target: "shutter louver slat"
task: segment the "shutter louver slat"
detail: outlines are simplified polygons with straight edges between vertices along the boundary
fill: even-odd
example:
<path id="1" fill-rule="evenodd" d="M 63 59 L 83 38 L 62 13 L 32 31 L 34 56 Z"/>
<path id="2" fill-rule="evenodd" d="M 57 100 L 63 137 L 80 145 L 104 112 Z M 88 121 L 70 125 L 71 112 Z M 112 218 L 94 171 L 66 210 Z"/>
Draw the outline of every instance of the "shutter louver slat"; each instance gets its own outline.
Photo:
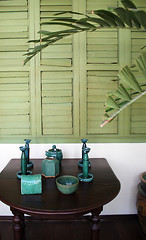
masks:
<path id="1" fill-rule="evenodd" d="M 98 134 L 118 134 L 118 119 L 115 120 L 107 126 L 100 128 L 100 124 L 102 120 L 102 117 L 104 113 L 104 104 L 106 96 L 107 91 L 111 91 L 115 89 L 117 85 L 117 74 L 116 67 L 119 63 L 118 54 L 118 30 L 114 29 L 106 29 L 99 30 L 101 29 L 91 32 L 87 32 L 86 44 L 87 52 L 87 68 L 91 70 L 87 70 L 87 135 L 94 135 L 98 136 Z M 91 13 L 92 10 L 101 9 L 108 9 L 108 7 L 117 7 L 118 1 L 116 0 L 109 0 L 111 1 L 104 0 L 101 2 L 93 0 L 87 0 L 87 12 Z M 98 70 L 101 68 L 103 71 Z M 97 17 L 97 15 L 94 16 Z"/>
<path id="2" fill-rule="evenodd" d="M 68 71 L 64 72 L 48 72 L 44 71 L 46 72 L 42 72 L 42 117 L 43 131 L 43 135 L 61 135 L 59 134 L 64 135 L 72 134 L 72 124 L 73 126 L 72 117 L 72 106 L 73 102 L 72 93 L 72 73 Z"/>
<path id="3" fill-rule="evenodd" d="M 28 31 L 28 1 L 22 0 L 24 1 L 0 1 L 0 65 L 2 70 L 0 72 L 0 136 L 3 137 L 9 136 L 14 137 L 22 136 L 24 137 L 29 136 L 31 132 L 30 119 L 30 96 L 29 75 L 29 71 L 20 71 L 19 67 L 23 65 L 24 54 L 28 47 L 27 41 L 29 36 Z M 13 70 L 11 71 L 6 68 L 10 66 Z"/>
<path id="4" fill-rule="evenodd" d="M 130 131 L 131 135 L 144 134 L 146 134 L 146 96 L 144 96 L 130 106 L 130 110 L 131 114 L 130 123 Z M 136 63 L 135 62 L 135 60 L 144 50 L 145 52 L 145 47 L 143 50 L 142 47 L 146 45 L 146 32 L 142 31 L 140 31 L 132 30 L 131 35 L 131 41 L 132 59 L 132 64 Z M 134 2 L 136 5 L 138 9 L 145 10 L 145 6 L 146 6 L 145 0 L 135 0 Z M 141 74 L 138 72 L 134 72 L 138 80 L 141 84 L 144 83 L 145 83 L 145 79 L 143 79 L 141 78 Z"/>

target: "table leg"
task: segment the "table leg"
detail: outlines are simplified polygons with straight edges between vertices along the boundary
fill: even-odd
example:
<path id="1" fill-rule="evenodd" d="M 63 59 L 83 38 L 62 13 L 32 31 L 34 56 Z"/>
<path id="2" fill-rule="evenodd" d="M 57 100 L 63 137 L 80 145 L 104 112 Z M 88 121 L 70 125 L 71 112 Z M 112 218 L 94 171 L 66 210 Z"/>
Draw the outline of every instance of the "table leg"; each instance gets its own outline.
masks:
<path id="1" fill-rule="evenodd" d="M 100 226 L 100 221 L 99 214 L 101 213 L 102 209 L 101 207 L 100 209 L 95 210 L 97 211 L 90 212 L 92 213 L 91 220 L 92 221 L 91 224 L 91 240 L 99 240 Z"/>
<path id="2" fill-rule="evenodd" d="M 23 240 L 25 237 L 24 229 L 25 225 L 24 218 L 24 214 L 13 208 L 11 208 L 11 210 L 14 216 L 13 217 L 13 224 L 14 236 L 14 240 Z"/>

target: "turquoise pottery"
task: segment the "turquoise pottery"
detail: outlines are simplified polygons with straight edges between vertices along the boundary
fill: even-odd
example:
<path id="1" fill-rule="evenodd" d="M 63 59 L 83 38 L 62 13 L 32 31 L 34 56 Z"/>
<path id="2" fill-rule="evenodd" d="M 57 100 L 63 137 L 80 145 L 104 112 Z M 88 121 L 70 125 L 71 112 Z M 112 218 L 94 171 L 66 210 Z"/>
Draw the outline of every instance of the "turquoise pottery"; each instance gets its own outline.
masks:
<path id="1" fill-rule="evenodd" d="M 59 160 L 55 158 L 47 158 L 43 160 L 42 163 L 42 175 L 46 177 L 57 177 L 55 176 L 59 175 Z"/>
<path id="2" fill-rule="evenodd" d="M 58 177 L 56 180 L 56 184 L 59 191 L 64 194 L 70 194 L 74 193 L 77 189 L 79 184 L 79 181 L 77 177 L 69 175 L 65 175 Z"/>
<path id="3" fill-rule="evenodd" d="M 38 174 L 34 175 L 22 175 L 21 178 L 21 194 L 41 194 L 42 192 L 42 183 L 41 174 Z"/>
<path id="4" fill-rule="evenodd" d="M 27 170 L 27 160 L 25 152 L 26 151 L 26 147 L 25 146 L 21 146 L 20 149 L 22 151 L 21 156 L 21 171 L 17 172 L 16 175 L 17 173 L 17 178 L 20 179 L 21 179 L 22 175 L 31 175 L 32 173 L 32 172 Z"/>
<path id="5" fill-rule="evenodd" d="M 79 173 L 78 176 L 79 180 L 83 182 L 89 182 L 93 180 L 93 175 L 89 173 L 88 169 L 89 167 L 89 162 L 88 153 L 90 152 L 90 148 L 87 148 L 87 147 L 83 149 L 83 154 L 84 152 L 83 159 L 83 173 Z"/>
<path id="6" fill-rule="evenodd" d="M 34 162 L 30 161 L 29 156 L 30 150 L 29 143 L 32 141 L 29 139 L 24 139 L 26 149 L 25 152 L 26 157 L 27 161 L 27 168 L 29 168 L 33 167 L 33 163 Z"/>
<path id="7" fill-rule="evenodd" d="M 52 147 L 53 148 L 47 151 L 46 152 L 46 156 L 49 157 L 53 157 L 59 160 L 60 165 L 63 157 L 63 154 L 61 149 L 57 149 L 56 146 L 57 145 L 53 145 Z"/>

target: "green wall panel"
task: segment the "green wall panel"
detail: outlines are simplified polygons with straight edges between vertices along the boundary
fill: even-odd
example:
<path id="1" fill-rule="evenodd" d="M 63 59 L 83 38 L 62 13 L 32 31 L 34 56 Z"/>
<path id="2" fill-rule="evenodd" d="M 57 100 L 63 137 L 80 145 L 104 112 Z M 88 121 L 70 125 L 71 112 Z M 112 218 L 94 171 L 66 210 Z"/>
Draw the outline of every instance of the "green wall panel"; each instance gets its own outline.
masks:
<path id="1" fill-rule="evenodd" d="M 0 1 L 0 142 L 23 142 L 24 138 L 29 137 L 35 142 L 80 142 L 80 138 L 87 137 L 90 142 L 136 142 L 145 141 L 146 133 L 146 96 L 140 99 L 121 114 L 116 119 L 106 126 L 102 128 L 99 126 L 102 121 L 102 117 L 104 113 L 104 104 L 107 92 L 116 88 L 118 83 L 118 70 L 126 64 L 133 64 L 136 57 L 142 52 L 141 47 L 145 45 L 146 32 L 126 29 L 102 29 L 92 32 L 88 32 L 68 37 L 57 42 L 45 49 L 28 63 L 23 67 L 24 55 L 29 47 L 34 47 L 35 43 L 27 43 L 31 39 L 39 39 L 40 35 L 37 32 L 41 30 L 51 31 L 64 29 L 64 27 L 59 25 L 57 26 L 41 25 L 41 23 L 48 21 L 59 11 L 77 11 L 91 14 L 92 10 L 97 9 L 106 9 L 112 7 L 116 7 L 121 5 L 120 1 L 116 0 L 104 0 L 100 1 L 92 0 L 55 0 L 10 0 L 6 1 Z M 146 4 L 145 0 L 132 0 L 141 9 L 146 9 Z M 72 13 L 66 13 L 66 17 L 72 17 Z M 142 81 L 139 77 L 139 73 L 135 70 L 137 77 Z"/>

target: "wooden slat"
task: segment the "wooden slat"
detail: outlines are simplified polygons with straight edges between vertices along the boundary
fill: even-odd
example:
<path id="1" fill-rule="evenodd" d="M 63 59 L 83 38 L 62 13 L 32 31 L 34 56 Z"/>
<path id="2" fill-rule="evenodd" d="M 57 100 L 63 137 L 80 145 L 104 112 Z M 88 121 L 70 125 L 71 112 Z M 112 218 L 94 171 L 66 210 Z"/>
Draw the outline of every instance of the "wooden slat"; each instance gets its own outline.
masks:
<path id="1" fill-rule="evenodd" d="M 61 116 L 63 115 L 59 116 L 61 115 L 57 116 L 53 116 L 55 115 L 50 116 L 46 115 L 48 116 L 44 115 L 43 116 L 43 121 L 44 123 L 55 122 L 64 122 L 64 121 L 68 122 L 72 122 L 72 118 L 71 115 L 65 115 Z"/>
<path id="2" fill-rule="evenodd" d="M 44 111 L 46 111 L 46 115 L 66 115 L 66 113 L 69 113 L 70 115 L 72 108 L 71 104 L 43 104 L 42 109 Z"/>
<path id="3" fill-rule="evenodd" d="M 70 6 L 62 6 L 56 5 L 58 6 L 54 5 L 49 5 L 51 6 L 41 6 L 40 10 L 43 11 L 51 11 L 55 12 L 60 11 L 72 11 L 72 7 Z"/>
<path id="4" fill-rule="evenodd" d="M 50 97 L 48 96 L 53 97 L 59 97 L 57 96 L 62 97 L 66 97 L 70 96 L 68 97 L 72 96 L 72 90 L 66 90 L 62 91 L 60 90 L 58 91 L 43 91 L 42 93 L 42 97 Z"/>
<path id="5" fill-rule="evenodd" d="M 72 52 L 68 52 L 64 51 L 66 52 L 46 52 L 45 54 L 45 52 L 41 54 L 42 58 L 48 58 L 46 59 L 51 58 L 56 58 L 54 59 L 58 58 L 56 59 L 60 58 L 58 59 L 63 58 L 72 58 Z M 49 48 L 48 50 L 50 50 Z"/>
<path id="6" fill-rule="evenodd" d="M 43 135 L 71 135 L 73 131 L 71 127 L 71 130 L 70 128 L 68 129 L 59 129 L 53 128 L 55 129 L 43 129 Z"/>
<path id="7" fill-rule="evenodd" d="M 30 134 L 30 129 L 25 129 L 19 128 L 21 129 L 17 128 L 12 128 L 14 129 L 0 129 L 0 135 L 5 136 L 9 135 L 7 136 L 13 135 L 14 137 L 17 136 L 15 137 L 19 136 L 24 135 L 25 138 L 25 136 Z"/>
<path id="8" fill-rule="evenodd" d="M 51 121 L 47 122 L 46 121 L 44 122 L 43 120 L 43 128 L 45 129 L 49 128 L 50 129 L 54 128 L 55 129 L 63 129 L 61 130 L 66 129 L 72 129 L 72 121 L 69 122 L 69 121 L 64 120 L 63 122 L 59 121 L 55 122 L 56 121 L 50 122 Z"/>
<path id="9" fill-rule="evenodd" d="M 5 27 L 9 26 L 13 26 L 14 28 L 15 24 L 17 26 L 28 26 L 28 19 L 18 19 L 16 24 L 16 20 L 14 19 L 7 20 L 7 19 L 2 20 L 1 18 L 0 25 L 1 26 L 5 26 Z"/>
<path id="10" fill-rule="evenodd" d="M 13 6 L 15 7 L 20 6 L 27 6 L 27 0 L 18 0 L 20 1 L 16 0 L 11 1 L 13 0 L 9 1 L 10 0 L 1 0 L 0 3 L 1 8 L 3 6 L 7 7 L 6 6 L 8 6 L 9 7 L 10 5 L 10 7 Z"/>
<path id="11" fill-rule="evenodd" d="M 46 65 L 51 66 L 67 66 L 65 67 L 70 66 L 71 66 L 71 59 L 58 59 L 54 58 L 56 59 L 51 58 L 53 59 L 49 58 L 51 59 L 41 59 L 41 65 L 45 65 L 48 66 Z"/>
<path id="12" fill-rule="evenodd" d="M 102 64 L 100 63 L 107 64 L 111 64 L 109 63 L 113 64 L 114 62 L 114 64 L 118 63 L 118 62 L 117 58 L 110 58 L 110 57 L 108 58 L 104 57 L 106 58 L 93 58 L 89 57 L 91 58 L 87 58 L 87 63 L 92 64 Z"/>
<path id="13" fill-rule="evenodd" d="M 72 79 L 70 78 L 61 78 L 55 79 L 53 78 L 49 79 L 45 78 L 47 79 L 43 78 L 45 79 L 42 78 L 42 84 L 52 84 L 65 83 L 72 83 Z"/>
<path id="14" fill-rule="evenodd" d="M 44 97 L 46 98 L 42 98 L 42 104 L 45 103 L 72 103 L 73 101 L 73 97 Z"/>
<path id="15" fill-rule="evenodd" d="M 87 45 L 87 50 L 90 51 L 98 51 L 96 50 L 103 51 L 101 50 L 105 51 L 105 46 L 101 44 L 93 44 L 91 45 Z M 106 50 L 109 51 L 117 51 L 118 48 L 117 45 L 111 45 L 113 44 L 109 45 L 111 44 L 106 44 Z"/>
<path id="16" fill-rule="evenodd" d="M 50 91 L 55 90 L 63 90 L 68 89 L 66 90 L 71 89 L 72 89 L 72 84 L 66 83 L 68 84 L 43 84 L 42 86 L 42 90 L 52 90 Z"/>
<path id="17" fill-rule="evenodd" d="M 7 13 L 6 11 L 6 13 L 2 12 L 0 12 L 0 20 L 8 20 L 9 19 L 10 20 L 27 19 L 27 13 L 25 12 L 11 12 Z"/>
<path id="18" fill-rule="evenodd" d="M 8 121 L 10 122 L 0 122 L 0 129 L 6 129 L 11 131 L 11 129 L 21 129 L 19 130 L 23 129 L 27 129 L 26 130 L 30 128 L 30 123 L 28 122 L 20 122 L 16 121 L 18 122 L 14 122 Z"/>
<path id="19" fill-rule="evenodd" d="M 0 33 L 0 39 L 9 38 L 14 39 L 12 38 L 16 39 L 17 37 L 17 39 L 22 38 L 28 38 L 28 33 L 26 32 L 20 32 L 16 33 L 12 32 L 13 33 Z"/>
<path id="20" fill-rule="evenodd" d="M 70 71 L 59 71 L 55 72 L 51 71 L 49 72 L 46 71 L 42 72 L 42 79 L 52 79 L 52 78 L 56 79 L 60 78 L 61 79 L 72 78 L 73 77 L 73 73 Z"/>
<path id="21" fill-rule="evenodd" d="M 29 110 L 29 103 L 27 102 L 23 103 L 19 104 L 21 103 L 0 103 L 0 109 L 3 110 L 10 110 L 8 109 L 13 110 L 11 109 L 16 110 L 20 110 L 18 109 L 22 110 L 21 109 L 25 110 Z"/>
<path id="22" fill-rule="evenodd" d="M 0 7 L 0 13 L 3 12 L 26 12 L 27 10 L 27 6 L 12 6 L 10 7 Z"/>
<path id="23" fill-rule="evenodd" d="M 11 118 L 11 122 L 8 116 L 1 116 L 0 119 L 0 127 L 2 122 L 5 123 L 9 124 L 7 123 L 13 123 L 17 124 L 18 122 L 21 123 L 21 122 L 24 123 L 25 121 L 25 123 L 29 122 L 29 116 L 27 115 L 12 115 Z"/>
<path id="24" fill-rule="evenodd" d="M 56 6 L 61 5 L 71 5 L 72 1 L 70 0 L 60 0 L 62 1 L 58 0 L 53 1 L 51 0 L 41 0 L 41 6 L 46 5 L 44 6 L 49 5 L 58 5 Z"/>
<path id="25" fill-rule="evenodd" d="M 22 34 L 20 33 L 27 32 L 28 31 L 28 27 L 26 26 L 10 26 L 12 27 L 9 26 L 5 27 L 7 26 L 2 26 L 1 25 L 0 30 L 1 35 L 3 33 L 4 34 L 5 33 L 9 34 L 14 33 Z"/>
<path id="26" fill-rule="evenodd" d="M 9 116 L 10 119 L 10 116 L 14 115 L 14 110 L 16 110 L 16 109 L 0 109 L 0 115 L 5 115 Z M 29 115 L 30 113 L 29 109 L 17 109 L 17 114 L 18 115 Z"/>

